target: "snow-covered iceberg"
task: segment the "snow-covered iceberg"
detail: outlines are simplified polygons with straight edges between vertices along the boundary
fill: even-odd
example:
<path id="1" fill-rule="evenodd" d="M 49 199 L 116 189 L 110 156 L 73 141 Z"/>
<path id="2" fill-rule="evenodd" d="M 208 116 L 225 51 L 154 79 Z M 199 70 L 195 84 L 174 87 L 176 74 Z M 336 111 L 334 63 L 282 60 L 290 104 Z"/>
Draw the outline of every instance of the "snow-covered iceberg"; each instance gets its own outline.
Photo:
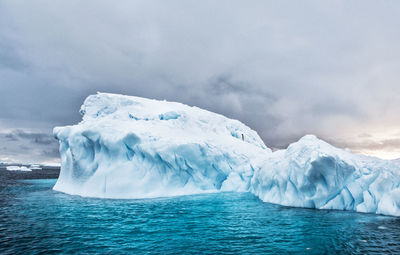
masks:
<path id="1" fill-rule="evenodd" d="M 143 198 L 182 195 L 206 192 L 227 191 L 252 192 L 264 201 L 289 206 L 329 209 L 351 210 L 400 216 L 400 166 L 399 162 L 358 155 L 334 147 L 314 136 L 306 136 L 289 146 L 287 150 L 272 152 L 264 144 L 256 132 L 240 122 L 208 111 L 178 103 L 104 93 L 98 93 L 87 98 L 81 108 L 83 119 L 78 125 L 54 128 L 54 135 L 60 141 L 61 167 L 60 176 L 54 189 L 62 192 L 84 196 L 112 198 Z"/>
<path id="2" fill-rule="evenodd" d="M 138 198 L 168 196 L 219 191 L 247 191 L 254 171 L 260 168 L 264 156 L 271 152 L 264 144 L 257 133 L 238 121 L 195 107 L 191 107 L 180 103 L 152 100 L 143 98 L 101 93 L 87 97 L 81 108 L 83 119 L 78 125 L 54 128 L 54 135 L 59 140 L 62 165 L 60 175 L 54 189 L 65 193 L 96 197 L 119 198 Z"/>
<path id="3" fill-rule="evenodd" d="M 292 144 L 285 150 L 277 151 L 267 156 L 264 164 L 260 171 L 255 172 L 251 185 L 251 191 L 264 201 L 289 206 L 325 209 L 354 210 L 360 212 L 366 212 L 400 216 L 400 165 L 393 161 L 360 155 L 355 155 L 346 150 L 339 149 L 311 135 L 307 135 L 297 142 Z"/>

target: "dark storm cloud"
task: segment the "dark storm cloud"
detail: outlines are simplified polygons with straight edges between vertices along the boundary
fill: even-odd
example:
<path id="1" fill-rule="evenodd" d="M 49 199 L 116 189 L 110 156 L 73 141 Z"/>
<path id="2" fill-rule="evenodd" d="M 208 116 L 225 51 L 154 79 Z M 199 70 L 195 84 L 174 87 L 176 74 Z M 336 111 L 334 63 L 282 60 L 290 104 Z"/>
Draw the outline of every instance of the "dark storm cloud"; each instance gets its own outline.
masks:
<path id="1" fill-rule="evenodd" d="M 22 58 L 21 58 L 12 46 L 12 42 L 6 42 L 1 40 L 1 37 L 0 40 L 0 69 L 22 70 L 27 67 L 26 63 L 24 63 Z"/>
<path id="2" fill-rule="evenodd" d="M 9 161 L 13 161 L 17 160 L 20 162 L 42 162 L 46 161 L 51 162 L 55 158 L 59 157 L 58 148 L 58 142 L 51 136 L 47 133 L 29 132 L 23 130 L 17 129 L 18 130 L 13 130 L 7 133 L 0 133 L 0 144 L 4 146 L 1 148 L 2 154 L 2 160 L 6 159 Z"/>
<path id="3" fill-rule="evenodd" d="M 3 134 L 0 133 L 0 137 L 4 137 L 6 140 L 11 141 L 23 141 L 29 143 L 41 144 L 46 145 L 53 143 L 56 143 L 56 141 L 53 137 L 49 137 L 48 133 L 42 133 L 26 132 L 22 130 L 18 129 L 9 133 Z"/>
<path id="4" fill-rule="evenodd" d="M 300 1 L 120 1 L 114 4 L 107 1 L 59 1 L 41 0 L 33 2 L 14 0 L 0 2 L 0 128 L 9 130 L 18 128 L 29 134 L 10 138 L 50 147 L 54 144 L 38 134 L 44 133 L 50 138 L 52 126 L 77 123 L 80 119 L 78 110 L 85 97 L 98 91 L 118 93 L 177 101 L 197 106 L 241 120 L 258 132 L 269 147 L 282 148 L 307 133 L 314 133 L 322 138 L 337 141 L 347 136 L 356 137 L 361 133 L 374 133 L 384 127 L 394 134 L 400 123 L 400 115 L 396 113 L 400 106 L 400 47 L 399 20 L 400 1 Z M 369 147 L 366 137 L 359 137 L 352 146 Z"/>
<path id="5" fill-rule="evenodd" d="M 58 148 L 52 148 L 54 149 L 47 150 L 43 150 L 41 151 L 41 155 L 44 157 L 48 157 L 52 158 L 50 157 L 56 158 L 60 156 Z"/>
<path id="6" fill-rule="evenodd" d="M 56 143 L 55 139 L 51 137 L 46 133 L 28 133 L 22 130 L 15 130 L 13 133 L 5 135 L 7 136 L 10 135 L 14 137 L 16 137 L 27 140 L 33 143 L 48 145 L 46 144 Z"/>
<path id="7" fill-rule="evenodd" d="M 14 134 L 10 133 L 6 134 L 5 133 L 4 138 L 5 138 L 10 141 L 18 141 L 19 140 Z"/>
<path id="8" fill-rule="evenodd" d="M 27 146 L 23 145 L 19 145 L 19 148 L 23 151 L 28 151 L 30 148 Z"/>

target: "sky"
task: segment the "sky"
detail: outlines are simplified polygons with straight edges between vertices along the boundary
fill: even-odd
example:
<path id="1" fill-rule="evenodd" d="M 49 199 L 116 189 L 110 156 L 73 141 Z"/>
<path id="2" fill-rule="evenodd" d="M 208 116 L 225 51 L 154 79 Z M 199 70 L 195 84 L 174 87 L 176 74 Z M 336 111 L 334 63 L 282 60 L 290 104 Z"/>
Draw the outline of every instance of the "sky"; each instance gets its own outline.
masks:
<path id="1" fill-rule="evenodd" d="M 258 132 L 268 147 L 275 149 L 285 148 L 306 134 L 314 134 L 340 148 L 348 148 L 354 152 L 390 159 L 400 158 L 400 17 L 400 0 L 311 1 L 178 1 L 128 0 L 114 1 L 40 0 L 34 1 L 0 0 L 0 161 L 39 162 L 59 162 L 58 143 L 52 136 L 52 127 L 75 124 L 80 121 L 79 108 L 86 96 L 100 91 L 176 101 L 196 106 L 240 120 Z"/>

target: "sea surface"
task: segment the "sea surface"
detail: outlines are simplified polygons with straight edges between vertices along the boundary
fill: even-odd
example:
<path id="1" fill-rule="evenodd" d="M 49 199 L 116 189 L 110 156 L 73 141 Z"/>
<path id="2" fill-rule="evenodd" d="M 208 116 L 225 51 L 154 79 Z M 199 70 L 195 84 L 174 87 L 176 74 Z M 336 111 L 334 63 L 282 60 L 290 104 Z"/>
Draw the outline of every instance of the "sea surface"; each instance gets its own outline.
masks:
<path id="1" fill-rule="evenodd" d="M 133 200 L 98 199 L 67 195 L 52 190 L 55 179 L 46 180 L 13 180 L 5 181 L 0 184 L 0 254 L 92 254 L 96 253 L 107 254 L 386 254 L 400 254 L 400 218 L 350 212 L 291 208 L 265 203 L 249 193 L 225 193 L 194 195 L 168 198 Z"/>

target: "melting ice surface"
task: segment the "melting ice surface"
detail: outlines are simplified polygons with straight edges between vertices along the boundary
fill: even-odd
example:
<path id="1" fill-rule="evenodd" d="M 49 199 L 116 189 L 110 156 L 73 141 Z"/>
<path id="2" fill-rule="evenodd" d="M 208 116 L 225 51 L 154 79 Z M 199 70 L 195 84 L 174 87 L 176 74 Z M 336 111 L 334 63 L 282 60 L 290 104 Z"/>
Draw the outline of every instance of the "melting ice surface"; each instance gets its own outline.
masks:
<path id="1" fill-rule="evenodd" d="M 273 152 L 266 147 L 256 132 L 240 122 L 208 111 L 178 103 L 112 94 L 98 93 L 87 98 L 81 108 L 83 119 L 78 125 L 54 128 L 54 135 L 59 140 L 62 164 L 60 176 L 53 189 L 75 195 L 106 198 L 139 198 L 160 197 L 223 191 L 251 192 L 264 201 L 289 206 L 325 209 L 351 210 L 400 216 L 400 163 L 358 155 L 334 147 L 314 136 L 306 136 L 284 150 Z"/>

